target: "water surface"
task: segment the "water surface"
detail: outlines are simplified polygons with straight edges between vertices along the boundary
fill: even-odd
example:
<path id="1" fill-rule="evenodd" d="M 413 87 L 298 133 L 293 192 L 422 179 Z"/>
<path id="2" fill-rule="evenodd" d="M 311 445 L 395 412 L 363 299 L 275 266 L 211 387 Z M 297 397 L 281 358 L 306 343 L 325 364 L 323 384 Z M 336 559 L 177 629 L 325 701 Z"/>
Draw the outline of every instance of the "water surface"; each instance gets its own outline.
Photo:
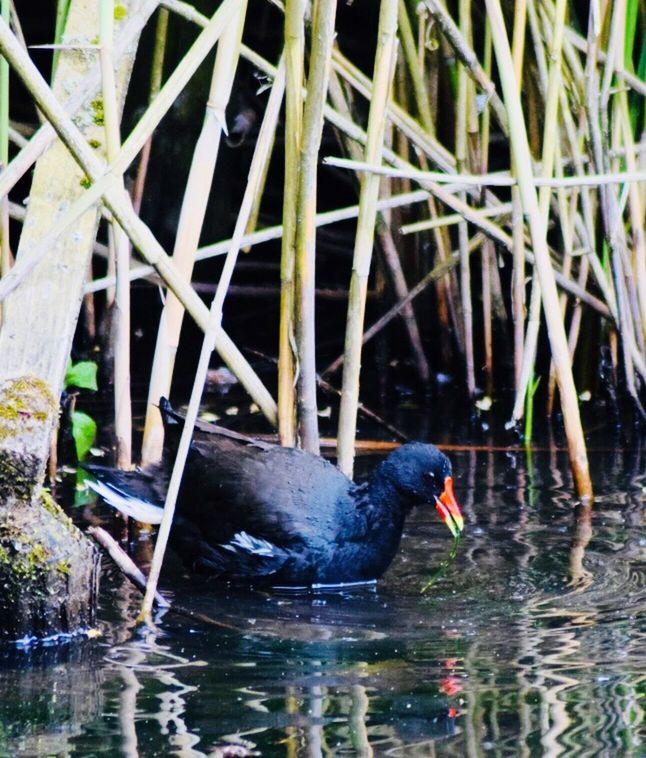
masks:
<path id="1" fill-rule="evenodd" d="M 277 594 L 191 585 L 171 572 L 164 584 L 176 603 L 216 620 L 221 626 L 171 613 L 158 618 L 158 632 L 137 630 L 133 622 L 140 596 L 108 565 L 102 598 L 102 639 L 3 651 L 0 669 L 0 756 L 84 755 L 205 756 L 257 754 L 265 756 L 373 755 L 646 755 L 646 532 L 644 528 L 646 454 L 636 449 L 590 452 L 597 496 L 593 509 L 582 506 L 574 497 L 567 458 L 564 452 L 485 451 L 452 452 L 458 496 L 468 525 L 456 558 L 439 581 L 423 594 L 419 591 L 451 549 L 451 538 L 431 508 L 417 511 L 409 521 L 398 558 L 377 588 L 305 595 Z M 150 553 L 150 539 L 143 536 L 134 551 L 143 562 Z M 108 520 L 106 508 L 97 504 L 87 513 Z"/>

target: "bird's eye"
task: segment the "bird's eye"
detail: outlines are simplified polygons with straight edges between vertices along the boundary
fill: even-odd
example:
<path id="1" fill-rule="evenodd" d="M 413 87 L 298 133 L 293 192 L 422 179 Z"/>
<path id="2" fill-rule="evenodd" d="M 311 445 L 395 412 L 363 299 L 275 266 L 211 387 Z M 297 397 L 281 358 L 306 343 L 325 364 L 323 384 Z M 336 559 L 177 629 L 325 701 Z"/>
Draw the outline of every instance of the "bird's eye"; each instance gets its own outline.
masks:
<path id="1" fill-rule="evenodd" d="M 425 480 L 429 481 L 430 482 L 434 482 L 435 480 L 435 474 L 432 472 L 424 472 L 423 477 L 424 475 Z"/>

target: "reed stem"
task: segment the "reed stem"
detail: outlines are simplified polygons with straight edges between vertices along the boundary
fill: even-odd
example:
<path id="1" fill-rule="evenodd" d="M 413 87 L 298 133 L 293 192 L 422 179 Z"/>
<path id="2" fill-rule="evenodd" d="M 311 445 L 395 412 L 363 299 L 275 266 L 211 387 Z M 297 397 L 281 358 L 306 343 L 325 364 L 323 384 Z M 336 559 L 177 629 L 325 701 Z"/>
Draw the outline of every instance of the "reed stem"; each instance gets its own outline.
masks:
<path id="1" fill-rule="evenodd" d="M 319 451 L 317 403 L 316 389 L 315 280 L 315 262 L 316 242 L 315 227 L 318 154 L 321 142 L 325 104 L 327 97 L 329 74 L 334 36 L 334 26 L 336 10 L 336 0 L 316 0 L 312 25 L 312 39 L 306 98 L 304 107 L 296 211 L 294 278 L 295 320 L 295 337 L 298 363 L 297 398 L 300 441 L 302 448 L 317 455 Z"/>
<path id="2" fill-rule="evenodd" d="M 281 242 L 281 293 L 279 327 L 278 406 L 279 434 L 281 445 L 290 447 L 296 445 L 296 393 L 294 317 L 295 304 L 294 283 L 297 199 L 299 180 L 299 160 L 302 136 L 305 37 L 304 30 L 305 0 L 287 0 L 285 10 L 285 52 L 286 74 L 285 115 L 285 133 L 291 136 L 285 140 L 285 156 L 282 235 Z"/>
<path id="3" fill-rule="evenodd" d="M 116 273 L 116 289 L 113 310 L 114 364 L 114 404 L 116 444 L 117 448 L 116 463 L 119 468 L 127 469 L 131 468 L 132 450 L 132 414 L 130 388 L 130 290 L 128 278 L 130 252 L 128 238 L 117 222 L 113 221 L 110 231 L 115 251 Z M 101 0 L 100 13 L 100 52 L 107 162 L 114 161 L 120 149 L 120 116 L 117 101 L 114 71 L 113 42 L 114 34 L 114 0 Z"/>
<path id="4" fill-rule="evenodd" d="M 464 220 L 458 224 L 458 237 L 461 260 L 460 271 L 460 285 L 466 370 L 466 383 L 469 399 L 474 400 L 476 390 L 473 336 L 473 320 L 470 259 L 468 249 L 468 223 Z M 459 174 L 468 172 L 467 146 L 470 99 L 469 80 L 465 66 L 461 64 L 458 68 L 457 83 L 457 96 L 455 130 L 456 169 Z M 459 0 L 459 30 L 466 45 L 472 47 L 471 16 L 471 0 Z M 466 195 L 463 191 L 459 196 L 466 204 Z"/>
<path id="5" fill-rule="evenodd" d="M 555 280 L 546 240 L 546 225 L 540 210 L 533 178 L 533 169 L 523 114 L 502 12 L 499 0 L 485 0 L 491 26 L 493 43 L 510 125 L 510 140 L 518 176 L 518 185 L 524 212 L 528 222 L 535 258 L 535 266 L 540 283 L 548 332 L 560 393 L 569 453 L 576 489 L 581 498 L 592 499 L 592 488 L 584 437 L 579 414 L 577 394 L 573 379 L 566 336 L 559 306 Z"/>
<path id="6" fill-rule="evenodd" d="M 216 347 L 218 333 L 222 328 L 223 307 L 255 198 L 260 186 L 266 157 L 270 150 L 283 98 L 285 85 L 284 70 L 279 66 L 248 175 L 247 184 L 237 219 L 232 239 L 210 308 L 194 382 L 164 505 L 164 511 L 158 533 L 139 619 L 149 622 L 171 527 L 182 478 L 199 409 L 212 352 Z M 246 7 L 240 7 L 240 16 L 244 17 Z"/>
<path id="7" fill-rule="evenodd" d="M 172 259 L 180 274 L 187 282 L 191 280 L 196 253 L 207 207 L 223 129 L 226 130 L 225 111 L 230 95 L 239 57 L 239 49 L 246 12 L 246 0 L 239 4 L 238 13 L 224 31 L 218 43 L 201 132 L 196 142 L 182 203 Z M 161 459 L 164 437 L 162 420 L 158 407 L 159 397 L 169 397 L 184 313 L 183 304 L 173 293 L 169 292 L 161 315 L 149 387 L 142 450 L 142 464 L 152 463 Z"/>
<path id="8" fill-rule="evenodd" d="M 542 144 L 541 172 L 543 179 L 551 178 L 555 159 L 556 140 L 559 135 L 558 111 L 561 82 L 562 48 L 567 0 L 556 0 L 553 34 L 549 56 L 550 63 L 545 98 L 545 117 Z M 527 325 L 523 349 L 523 358 L 512 418 L 515 423 L 522 417 L 525 395 L 531 379 L 535 372 L 535 362 L 540 324 L 541 302 L 540 282 L 538 276 L 533 276 Z M 544 186 L 539 189 L 539 206 L 545 228 L 547 229 L 551 188 Z"/>
<path id="9" fill-rule="evenodd" d="M 372 253 L 376 215 L 376 205 L 379 188 L 379 177 L 375 174 L 362 175 L 360 190 L 360 207 L 355 240 L 346 327 L 342 392 L 339 414 L 337 466 L 351 478 L 353 470 L 360 368 L 363 326 L 368 278 Z M 378 40 L 373 73 L 373 97 L 370 104 L 367 133 L 366 161 L 371 163 L 377 161 L 381 154 L 384 137 L 385 113 L 394 74 L 397 49 L 397 20 L 398 0 L 382 0 L 380 10 Z"/>
<path id="10" fill-rule="evenodd" d="M 62 140 L 93 183 L 70 207 L 24 259 L 25 263 L 17 273 L 17 264 L 0 283 L 0 300 L 4 291 L 10 291 L 18 285 L 25 273 L 44 257 L 59 234 L 102 195 L 108 207 L 136 247 L 183 303 L 201 328 L 205 328 L 209 311 L 187 282 L 177 271 L 172 262 L 147 226 L 137 217 L 127 194 L 122 191 L 116 178 L 97 157 L 27 55 L 18 44 L 5 23 L 0 18 L 0 52 L 4 53 Z M 276 406 L 271 396 L 227 335 L 221 330 L 219 334 L 217 348 L 225 362 L 240 380 L 270 421 L 276 421 Z M 217 39 L 220 27 L 227 17 L 223 12 L 226 1 L 213 16 L 211 25 L 204 30 L 208 37 L 196 40 L 199 51 L 213 33 Z M 120 156 L 124 155 L 134 131 L 123 145 Z"/>
<path id="11" fill-rule="evenodd" d="M 4 56 L 0 56 L 0 169 L 4 170 L 9 162 L 9 130 L 10 126 L 9 115 L 9 64 Z M 0 279 L 8 272 L 12 264 L 9 234 L 9 198 L 5 194 L 0 200 Z M 11 0 L 2 0 L 0 7 L 0 14 L 5 23 L 9 24 Z M 0 306 L 0 324 L 1 322 L 2 310 Z"/>
<path id="12" fill-rule="evenodd" d="M 149 106 L 153 102 L 159 93 L 161 86 L 168 31 L 169 11 L 164 8 L 160 8 L 158 16 L 155 33 L 155 43 L 152 57 L 149 99 Z M 143 146 L 141 152 L 136 176 L 132 191 L 133 205 L 135 210 L 139 215 L 141 206 L 152 146 L 153 133 L 151 132 Z"/>

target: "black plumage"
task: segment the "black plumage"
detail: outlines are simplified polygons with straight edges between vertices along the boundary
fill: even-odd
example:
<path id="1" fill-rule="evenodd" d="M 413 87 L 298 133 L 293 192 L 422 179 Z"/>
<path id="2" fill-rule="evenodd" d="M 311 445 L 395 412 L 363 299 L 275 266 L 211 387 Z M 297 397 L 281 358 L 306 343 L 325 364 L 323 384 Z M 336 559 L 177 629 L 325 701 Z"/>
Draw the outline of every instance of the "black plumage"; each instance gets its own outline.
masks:
<path id="1" fill-rule="evenodd" d="M 196 430 L 188 457 L 171 532 L 171 544 L 192 570 L 243 582 L 302 586 L 375 580 L 382 575 L 397 553 L 406 515 L 415 504 L 436 503 L 443 520 L 441 501 L 446 502 L 447 482 L 452 482 L 450 460 L 431 444 L 406 443 L 379 463 L 366 482 L 356 485 L 328 461 L 303 451 L 264 444 L 259 446 Z M 130 473 L 99 466 L 85 466 L 98 479 L 92 486 L 112 505 L 139 520 L 155 523 L 160 520 L 180 423 L 168 406 L 162 404 L 169 438 L 167 457 L 161 465 Z M 450 487 L 453 530 L 462 528 L 461 517 Z"/>

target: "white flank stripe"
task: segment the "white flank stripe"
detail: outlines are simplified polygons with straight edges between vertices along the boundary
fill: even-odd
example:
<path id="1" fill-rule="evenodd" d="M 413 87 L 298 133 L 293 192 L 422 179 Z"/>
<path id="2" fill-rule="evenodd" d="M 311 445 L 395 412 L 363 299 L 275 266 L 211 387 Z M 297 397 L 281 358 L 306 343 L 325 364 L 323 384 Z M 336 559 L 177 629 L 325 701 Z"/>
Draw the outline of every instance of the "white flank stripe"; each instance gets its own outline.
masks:
<path id="1" fill-rule="evenodd" d="M 88 479 L 86 483 L 111 506 L 122 513 L 140 522 L 153 525 L 160 524 L 163 512 L 162 508 L 153 505 L 149 502 L 132 497 L 105 483 Z"/>

